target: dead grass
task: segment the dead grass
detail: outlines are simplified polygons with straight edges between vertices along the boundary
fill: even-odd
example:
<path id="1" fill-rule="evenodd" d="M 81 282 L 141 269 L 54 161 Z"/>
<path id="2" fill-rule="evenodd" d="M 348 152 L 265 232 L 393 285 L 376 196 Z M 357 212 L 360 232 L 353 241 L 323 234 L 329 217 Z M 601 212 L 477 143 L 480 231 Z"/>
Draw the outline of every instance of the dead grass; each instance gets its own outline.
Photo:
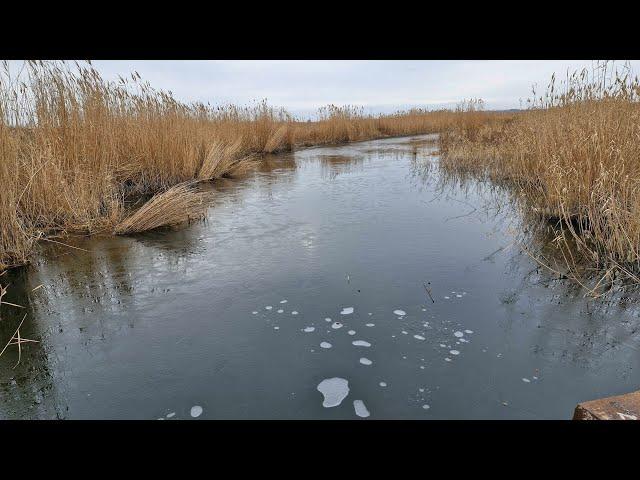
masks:
<path id="1" fill-rule="evenodd" d="M 625 69 L 614 69 L 611 64 L 603 64 L 595 70 L 574 73 L 558 84 L 554 76 L 545 93 L 530 100 L 530 109 L 520 114 L 486 118 L 474 126 L 458 125 L 442 136 L 441 149 L 446 153 L 441 164 L 447 168 L 468 171 L 512 184 L 514 192 L 527 209 L 552 222 L 557 230 L 556 245 L 569 268 L 574 271 L 579 268 L 577 257 L 585 258 L 588 265 L 608 276 L 619 274 L 629 278 L 637 277 L 640 266 L 640 82 Z"/>
<path id="2" fill-rule="evenodd" d="M 271 108 L 264 102 L 248 107 L 206 105 L 201 103 L 185 104 L 174 99 L 170 93 L 155 90 L 135 72 L 117 82 L 106 82 L 89 63 L 30 61 L 17 76 L 4 62 L 0 75 L 0 264 L 0 270 L 28 262 L 36 242 L 54 232 L 77 231 L 92 233 L 100 231 L 129 231 L 127 220 L 123 221 L 125 200 L 134 196 L 166 192 L 163 201 L 169 199 L 169 187 L 194 180 L 204 181 L 240 173 L 266 153 L 290 150 L 294 147 L 370 139 L 387 136 L 439 132 L 451 126 L 455 112 L 417 110 L 384 116 L 369 116 L 354 107 L 325 107 L 316 122 L 299 122 L 284 111 Z M 131 231 L 137 231 L 146 223 L 153 225 L 167 223 L 159 218 L 164 212 L 149 210 L 163 204 L 158 201 L 130 221 Z M 193 193 L 184 193 L 176 197 L 184 200 Z M 166 222 L 172 223 L 172 212 Z"/>
<path id="3" fill-rule="evenodd" d="M 156 195 L 123 221 L 116 225 L 114 233 L 118 235 L 132 234 L 155 229 L 160 227 L 176 225 L 203 217 L 205 208 L 204 194 L 195 190 L 193 181 L 176 185 L 163 192 Z"/>

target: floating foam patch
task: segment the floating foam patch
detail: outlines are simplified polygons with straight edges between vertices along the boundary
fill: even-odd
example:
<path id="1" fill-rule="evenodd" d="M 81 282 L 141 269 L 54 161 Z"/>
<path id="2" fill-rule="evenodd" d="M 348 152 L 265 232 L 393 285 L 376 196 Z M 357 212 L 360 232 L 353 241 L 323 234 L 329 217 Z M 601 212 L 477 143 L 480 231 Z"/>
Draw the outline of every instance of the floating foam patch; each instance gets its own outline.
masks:
<path id="1" fill-rule="evenodd" d="M 338 377 L 324 379 L 318 384 L 317 389 L 324 396 L 323 407 L 328 408 L 338 406 L 349 394 L 348 380 Z"/>
<path id="2" fill-rule="evenodd" d="M 370 413 L 362 400 L 354 400 L 354 402 L 353 403 L 356 415 L 362 418 L 366 418 L 370 416 Z"/>

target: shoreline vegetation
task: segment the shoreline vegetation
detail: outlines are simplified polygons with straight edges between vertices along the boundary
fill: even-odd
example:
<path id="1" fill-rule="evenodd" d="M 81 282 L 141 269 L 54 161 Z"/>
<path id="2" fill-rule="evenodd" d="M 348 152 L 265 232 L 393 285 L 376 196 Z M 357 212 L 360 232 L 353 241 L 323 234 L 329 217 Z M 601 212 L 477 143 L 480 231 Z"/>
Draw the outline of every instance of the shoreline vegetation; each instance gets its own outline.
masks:
<path id="1" fill-rule="evenodd" d="M 439 133 L 442 168 L 507 185 L 526 213 L 545 220 L 555 228 L 554 244 L 563 259 L 564 267 L 578 279 L 587 272 L 597 272 L 596 288 L 613 283 L 617 276 L 640 283 L 640 84 L 629 72 L 606 63 L 593 70 L 574 73 L 560 83 L 553 77 L 545 93 L 537 97 L 535 90 L 526 110 L 502 112 L 485 111 L 480 100 L 464 102 L 455 110 L 412 110 L 391 115 L 372 116 L 353 106 L 321 108 L 316 121 L 302 121 L 263 102 L 251 107 L 178 102 L 170 92 L 156 91 L 136 73 L 115 83 L 104 81 L 90 63 L 31 62 L 14 78 L 5 61 L 0 76 L 0 271 L 29 262 L 36 242 L 69 232 L 128 234 L 177 223 L 202 215 L 204 201 L 196 183 L 237 175 L 261 160 L 262 155 L 306 147 L 408 135 Z M 128 206 L 136 199 L 152 197 L 132 213 Z"/>
<path id="2" fill-rule="evenodd" d="M 202 213 L 195 182 L 237 175 L 266 154 L 288 151 L 296 148 L 397 136 L 439 132 L 450 126 L 456 116 L 455 112 L 412 110 L 391 115 L 371 116 L 352 106 L 338 107 L 331 105 L 320 109 L 318 121 L 299 121 L 283 110 L 270 107 L 264 101 L 252 107 L 216 106 L 199 103 L 186 104 L 175 100 L 170 92 L 156 91 L 136 73 L 115 83 L 104 80 L 90 63 L 28 61 L 19 75 L 13 77 L 6 61 L 0 71 L 0 184 L 3 190 L 0 202 L 0 270 L 28 263 L 36 243 L 52 236 L 72 232 L 89 234 L 103 232 L 125 234 L 176 223 Z M 136 198 L 156 195 L 143 207 L 128 218 L 125 206 Z M 171 201 L 180 203 L 184 208 L 166 208 Z"/>

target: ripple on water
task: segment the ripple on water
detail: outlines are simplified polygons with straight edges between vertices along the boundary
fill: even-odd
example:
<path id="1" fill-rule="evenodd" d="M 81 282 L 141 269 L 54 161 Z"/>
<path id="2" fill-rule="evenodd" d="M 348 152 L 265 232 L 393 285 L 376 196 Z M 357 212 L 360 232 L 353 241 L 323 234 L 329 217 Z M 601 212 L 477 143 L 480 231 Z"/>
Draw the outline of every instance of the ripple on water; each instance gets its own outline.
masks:
<path id="1" fill-rule="evenodd" d="M 354 312 L 354 308 L 352 307 L 344 307 L 340 313 L 343 315 L 346 315 L 351 314 Z"/>
<path id="2" fill-rule="evenodd" d="M 363 357 L 359 359 L 359 362 L 364 365 L 371 365 L 373 362 L 367 358 Z"/>
<path id="3" fill-rule="evenodd" d="M 353 403 L 356 415 L 362 418 L 366 418 L 370 416 L 370 413 L 362 400 L 354 400 L 354 402 Z"/>
<path id="4" fill-rule="evenodd" d="M 337 377 L 332 377 L 334 378 L 325 379 L 318 384 L 317 389 L 324 396 L 323 407 L 328 408 L 338 406 L 347 396 L 349 392 L 348 381 L 345 379 Z"/>

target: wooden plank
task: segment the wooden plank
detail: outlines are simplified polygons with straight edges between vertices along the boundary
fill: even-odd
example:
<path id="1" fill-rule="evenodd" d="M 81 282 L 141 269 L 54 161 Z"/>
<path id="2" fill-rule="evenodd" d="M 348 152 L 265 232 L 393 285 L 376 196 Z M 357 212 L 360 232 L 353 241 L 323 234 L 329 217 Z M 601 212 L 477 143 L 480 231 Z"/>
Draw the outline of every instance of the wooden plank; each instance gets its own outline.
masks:
<path id="1" fill-rule="evenodd" d="M 589 401 L 578 404 L 574 412 L 573 420 L 640 420 L 640 390 L 626 394 Z"/>

